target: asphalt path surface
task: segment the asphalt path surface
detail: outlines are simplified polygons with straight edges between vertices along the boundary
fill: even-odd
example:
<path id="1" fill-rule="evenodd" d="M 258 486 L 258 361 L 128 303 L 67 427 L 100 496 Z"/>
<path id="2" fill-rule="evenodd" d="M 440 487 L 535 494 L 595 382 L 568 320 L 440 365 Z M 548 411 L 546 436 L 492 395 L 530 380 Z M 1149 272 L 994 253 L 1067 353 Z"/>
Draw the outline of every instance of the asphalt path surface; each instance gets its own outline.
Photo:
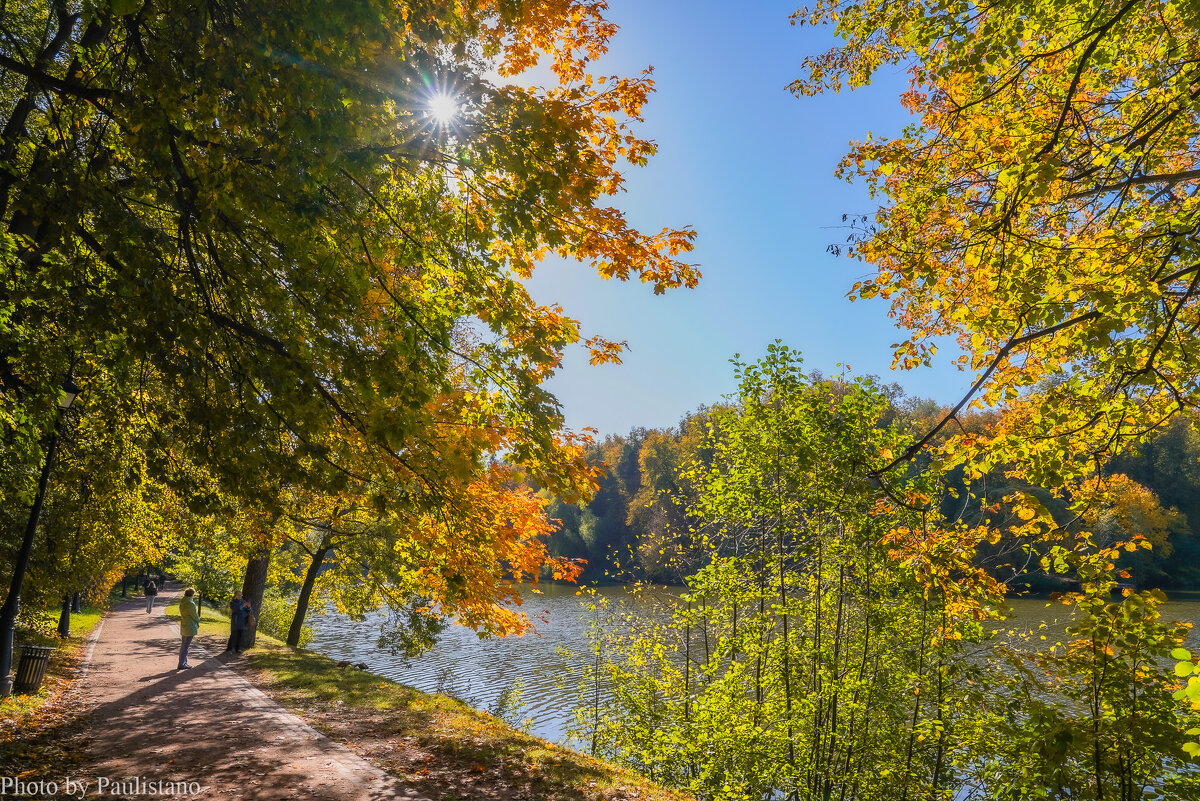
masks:
<path id="1" fill-rule="evenodd" d="M 80 781 L 90 782 L 83 797 L 142 799 L 163 798 L 346 801 L 400 799 L 415 801 L 422 797 L 348 749 L 329 740 L 259 691 L 224 663 L 239 658 L 228 654 L 210 655 L 193 643 L 189 669 L 176 670 L 181 641 L 178 626 L 164 615 L 165 606 L 179 595 L 170 588 L 158 598 L 154 612 L 147 614 L 144 600 L 131 600 L 110 611 L 95 634 L 80 682 L 90 713 L 88 763 Z"/>

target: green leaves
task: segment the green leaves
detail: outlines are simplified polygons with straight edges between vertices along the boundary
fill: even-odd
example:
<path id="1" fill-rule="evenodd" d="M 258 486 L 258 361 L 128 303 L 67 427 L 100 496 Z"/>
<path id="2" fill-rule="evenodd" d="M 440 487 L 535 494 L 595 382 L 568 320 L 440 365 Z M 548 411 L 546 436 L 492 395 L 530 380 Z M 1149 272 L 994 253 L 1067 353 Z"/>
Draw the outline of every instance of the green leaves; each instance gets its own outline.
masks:
<path id="1" fill-rule="evenodd" d="M 580 719 L 596 751 L 704 798 L 744 799 L 794 791 L 806 797 L 892 798 L 903 783 L 949 793 L 948 772 L 939 772 L 933 752 L 953 736 L 960 694 L 948 680 L 958 645 L 978 627 L 974 619 L 964 625 L 890 552 L 885 535 L 892 526 L 919 526 L 920 517 L 889 501 L 868 477 L 908 444 L 906 436 L 883 421 L 893 409 L 873 380 L 846 376 L 828 380 L 804 374 L 799 354 L 778 342 L 757 362 L 734 361 L 739 393 L 709 412 L 707 432 L 693 461 L 670 482 L 667 440 L 647 434 L 640 456 L 646 484 L 664 484 L 690 512 L 693 569 L 679 598 L 643 621 L 597 622 Z M 587 694 L 603 686 L 607 700 Z M 887 474 L 899 486 L 902 470 Z"/>
<path id="2" fill-rule="evenodd" d="M 797 14 L 803 20 L 834 25 L 845 45 L 805 62 L 807 74 L 792 87 L 803 94 L 868 80 L 881 63 L 905 63 L 912 81 L 902 101 L 920 120 L 890 141 L 869 138 L 854 145 L 839 171 L 859 176 L 885 205 L 852 233 L 852 254 L 878 271 L 855 288 L 856 296 L 890 298 L 892 315 L 910 334 L 895 350 L 896 367 L 919 366 L 938 336 L 955 336 L 977 381 L 964 402 L 1004 408 L 985 432 L 962 433 L 940 447 L 933 458 L 977 481 L 1003 465 L 1008 478 L 1051 489 L 1079 487 L 1077 510 L 1103 531 L 1126 530 L 1127 550 L 1063 527 L 1030 504 L 1015 508 L 1043 570 L 1077 575 L 1082 591 L 1065 598 L 1078 609 L 1070 643 L 1038 658 L 1017 696 L 1032 700 L 1004 724 L 1017 744 L 989 743 L 979 753 L 990 798 L 1119 796 L 1121 787 L 1151 785 L 1158 797 L 1191 798 L 1196 784 L 1182 767 L 1181 731 L 1194 727 L 1196 709 L 1171 699 L 1174 679 L 1188 679 L 1176 698 L 1184 700 L 1196 684 L 1193 662 L 1179 659 L 1173 678 L 1159 667 L 1183 634 L 1158 620 L 1159 596 L 1129 592 L 1120 602 L 1109 597 L 1118 579 L 1118 561 L 1154 541 L 1165 548 L 1174 515 L 1142 488 L 1121 476 L 1108 502 L 1086 491 L 1107 460 L 1200 403 L 1200 289 L 1195 232 L 1200 226 L 1194 144 L 1200 133 L 1200 105 L 1194 92 L 1200 32 L 1197 7 L 1116 1 L 994 3 L 863 1 L 819 4 Z M 967 566 L 947 533 L 897 531 L 892 536 L 931 587 Z M 1091 714 L 1082 717 L 1054 694 L 1063 693 Z M 934 432 L 960 420 L 952 412 Z"/>
<path id="3" fill-rule="evenodd" d="M 51 428 L 57 389 L 67 371 L 111 405 L 110 424 L 145 468 L 144 484 L 179 493 L 179 507 L 212 514 L 240 507 L 283 511 L 294 493 L 353 500 L 393 523 L 405 564 L 389 579 L 423 583 L 462 620 L 494 633 L 522 630 L 528 623 L 503 605 L 516 580 L 536 574 L 543 562 L 559 577 L 573 575 L 572 566 L 546 557 L 543 506 L 517 485 L 528 481 L 570 497 L 591 495 L 597 471 L 583 459 L 587 439 L 565 431 L 559 406 L 543 385 L 581 334 L 579 323 L 557 306 L 534 303 L 522 281 L 550 253 L 589 263 L 604 277 L 638 278 L 658 291 L 694 285 L 700 273 L 681 258 L 692 246 L 690 228 L 641 233 L 605 200 L 621 189 L 623 164 L 641 164 L 654 149 L 633 130 L 652 89 L 650 76 L 591 78 L 586 69 L 615 32 L 599 0 L 417 4 L 379 0 L 345 2 L 112 1 L 84 3 L 85 20 L 54 13 L 60 4 L 13 2 L 0 7 L 11 62 L 0 81 L 0 162 L 0 396 L 6 507 L 22 501 L 41 457 L 39 440 Z M 534 65 L 541 55 L 561 80 L 549 88 L 492 83 Z M 435 123 L 428 104 L 438 92 L 453 92 L 460 110 L 454 126 Z M 620 345 L 592 337 L 596 356 L 615 361 Z"/>
<path id="4" fill-rule="evenodd" d="M 1182 648 L 1178 648 L 1171 651 L 1171 658 L 1180 660 L 1174 667 L 1175 676 L 1186 680 L 1185 684 L 1174 693 L 1175 700 L 1179 701 L 1195 710 L 1200 710 L 1200 664 L 1194 661 L 1191 652 Z M 1183 751 L 1194 760 L 1200 761 L 1200 726 L 1186 730 L 1185 734 L 1198 739 L 1184 742 L 1182 746 Z"/>
<path id="5" fill-rule="evenodd" d="M 133 13 L 144 4 L 141 0 L 111 0 L 109 5 L 113 16 L 125 16 Z"/>
<path id="6" fill-rule="evenodd" d="M 893 316 L 912 333 L 896 350 L 896 365 L 907 369 L 921 363 L 921 347 L 944 335 L 956 336 L 980 382 L 976 397 L 989 405 L 1008 405 L 1014 410 L 1002 427 L 1013 434 L 978 444 L 1020 464 L 1036 483 L 1061 484 L 1085 472 L 1098 454 L 1115 452 L 1143 438 L 1160 421 L 1200 401 L 1194 242 L 1185 233 L 1198 225 L 1192 143 L 1200 131 L 1200 114 L 1191 67 L 1200 50 L 1195 8 L 1164 16 L 1157 5 L 1106 0 L 1090 4 L 1017 2 L 978 8 L 967 3 L 862 1 L 848 4 L 820 3 L 799 13 L 801 19 L 834 24 L 845 45 L 807 63 L 806 89 L 865 80 L 881 62 L 911 63 L 912 87 L 903 100 L 921 121 L 890 142 L 868 139 L 855 145 L 840 169 L 856 174 L 887 200 L 877 216 L 853 235 L 853 254 L 879 271 L 855 290 L 858 296 L 891 298 Z"/>

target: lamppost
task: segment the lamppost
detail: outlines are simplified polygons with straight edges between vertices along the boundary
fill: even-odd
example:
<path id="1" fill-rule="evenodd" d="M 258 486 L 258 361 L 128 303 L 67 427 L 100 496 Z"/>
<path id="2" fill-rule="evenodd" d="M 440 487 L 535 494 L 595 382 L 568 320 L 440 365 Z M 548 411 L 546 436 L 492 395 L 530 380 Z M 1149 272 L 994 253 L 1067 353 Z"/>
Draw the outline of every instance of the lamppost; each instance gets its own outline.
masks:
<path id="1" fill-rule="evenodd" d="M 19 553 L 16 561 L 9 591 L 0 612 L 0 697 L 6 697 L 11 693 L 12 681 L 9 674 L 12 666 L 13 635 L 23 579 L 27 568 L 53 462 L 63 415 L 71 406 L 79 391 L 69 372 L 61 388 L 54 430 L 49 436 L 45 461 L 40 477 Z"/>

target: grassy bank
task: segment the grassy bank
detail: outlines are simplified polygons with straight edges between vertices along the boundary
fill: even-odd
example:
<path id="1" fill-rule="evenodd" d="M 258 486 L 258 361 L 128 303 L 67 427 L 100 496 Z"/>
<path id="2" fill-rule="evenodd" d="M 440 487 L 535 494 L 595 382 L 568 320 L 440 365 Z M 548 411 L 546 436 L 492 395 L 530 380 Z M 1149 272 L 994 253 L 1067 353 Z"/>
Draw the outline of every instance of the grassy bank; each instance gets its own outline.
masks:
<path id="1" fill-rule="evenodd" d="M 28 777 L 61 777 L 72 773 L 79 760 L 81 744 L 81 705 L 74 678 L 86 655 L 85 641 L 102 619 L 104 608 L 85 606 L 82 612 L 71 615 L 70 637 L 61 640 L 55 632 L 59 617 L 59 610 L 46 610 L 38 614 L 37 629 L 19 628 L 14 637 L 14 672 L 19 663 L 21 645 L 48 645 L 57 649 L 51 657 L 41 691 L 30 695 L 10 696 L 0 701 L 0 775 Z M 109 596 L 108 603 L 121 599 Z"/>
<path id="2" fill-rule="evenodd" d="M 229 621 L 227 616 L 207 606 L 202 605 L 200 609 L 201 615 L 198 644 L 202 643 L 211 652 L 215 643 L 215 638 L 219 637 L 221 641 L 218 651 L 223 650 L 224 646 L 229 634 Z M 179 618 L 179 604 L 177 599 L 166 607 L 165 614 L 178 624 Z M 279 643 L 279 641 L 261 634 L 257 636 L 259 642 L 267 641 Z"/>
<path id="3" fill-rule="evenodd" d="M 82 612 L 71 614 L 70 636 L 64 640 L 56 634 L 60 610 L 47 610 L 37 613 L 37 629 L 19 629 L 14 633 L 13 662 L 12 667 L 14 676 L 19 664 L 22 646 L 26 645 L 55 647 L 56 651 L 52 654 L 41 690 L 29 695 L 12 695 L 0 700 L 0 732 L 19 726 L 25 718 L 39 709 L 60 690 L 74 673 L 82 657 L 83 643 L 102 618 L 104 610 L 96 607 L 84 607 Z"/>
<path id="4" fill-rule="evenodd" d="M 558 801 L 593 799 L 645 799 L 649 801 L 671 801 L 685 797 L 658 787 L 631 772 L 515 730 L 502 721 L 448 696 L 424 693 L 372 673 L 338 665 L 336 661 L 310 650 L 289 648 L 278 641 L 260 634 L 255 649 L 227 663 L 267 694 L 333 740 L 342 743 L 395 776 L 418 793 L 440 801 L 473 801 L 477 799 L 520 799 Z M 207 607 L 203 610 L 199 642 L 213 654 L 223 650 L 228 633 L 228 619 Z M 173 604 L 166 612 L 178 619 L 178 606 Z"/>

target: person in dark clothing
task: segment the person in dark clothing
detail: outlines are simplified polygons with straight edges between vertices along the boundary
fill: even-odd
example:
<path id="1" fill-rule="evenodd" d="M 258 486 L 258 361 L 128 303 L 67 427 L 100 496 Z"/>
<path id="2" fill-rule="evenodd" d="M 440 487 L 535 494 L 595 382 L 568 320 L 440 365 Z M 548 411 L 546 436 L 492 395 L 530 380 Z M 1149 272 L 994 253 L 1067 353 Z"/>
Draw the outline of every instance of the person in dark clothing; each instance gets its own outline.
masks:
<path id="1" fill-rule="evenodd" d="M 251 643 L 250 634 L 251 630 L 255 628 L 257 621 L 254 614 L 252 606 L 249 600 L 243 600 L 243 610 L 245 617 L 245 633 L 243 651 L 249 649 Z"/>
<path id="2" fill-rule="evenodd" d="M 146 611 L 149 615 L 152 611 L 155 597 L 158 593 L 157 586 L 153 580 L 148 580 L 143 591 L 147 601 Z"/>
<path id="3" fill-rule="evenodd" d="M 231 632 L 225 652 L 237 654 L 241 653 L 244 634 L 247 628 L 247 620 L 250 610 L 249 604 L 242 599 L 242 595 L 239 591 L 230 602 L 230 614 Z"/>

